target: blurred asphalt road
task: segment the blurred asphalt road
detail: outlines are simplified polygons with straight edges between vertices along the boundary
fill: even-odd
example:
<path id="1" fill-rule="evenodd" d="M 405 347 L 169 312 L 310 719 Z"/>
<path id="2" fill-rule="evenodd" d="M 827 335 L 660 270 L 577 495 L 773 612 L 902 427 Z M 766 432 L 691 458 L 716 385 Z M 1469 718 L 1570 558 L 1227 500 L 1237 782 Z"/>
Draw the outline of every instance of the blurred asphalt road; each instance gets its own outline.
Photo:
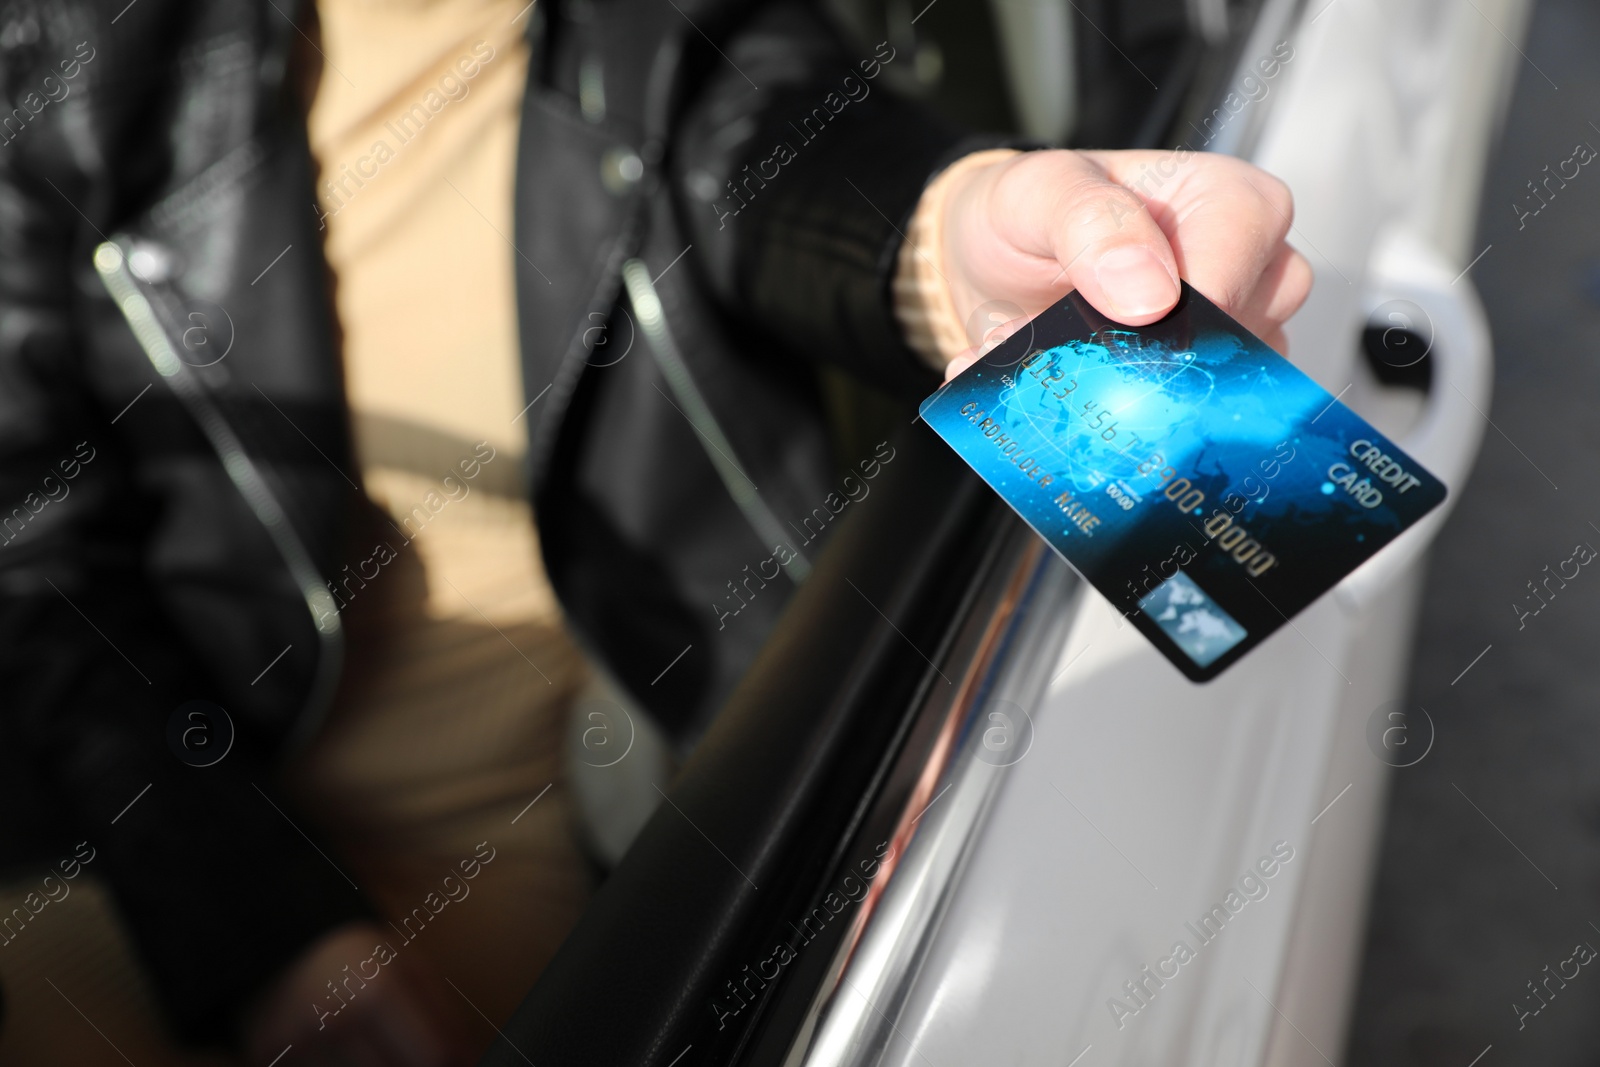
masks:
<path id="1" fill-rule="evenodd" d="M 1600 949 L 1600 566 L 1584 568 L 1537 614 L 1520 621 L 1512 604 L 1534 605 L 1526 583 L 1545 580 L 1584 541 L 1600 549 L 1600 162 L 1583 168 L 1539 213 L 1520 220 L 1513 203 L 1530 204 L 1527 184 L 1570 157 L 1579 141 L 1600 149 L 1600 5 L 1592 0 L 1544 0 L 1535 9 L 1505 133 L 1489 166 L 1475 251 L 1493 245 L 1471 273 L 1489 312 L 1497 353 L 1495 393 L 1482 455 L 1432 558 L 1409 697 L 1427 709 L 1438 731 L 1434 751 L 1414 767 L 1396 770 L 1347 1062 L 1362 1067 L 1450 1067 L 1524 1065 L 1567 1067 L 1600 1064 L 1600 963 L 1565 963 L 1581 941 Z M 1527 988 L 1561 969 L 1577 977 L 1550 981 L 1542 1010 Z M 1450 681 L 1491 644 L 1488 652 L 1453 686 Z"/>

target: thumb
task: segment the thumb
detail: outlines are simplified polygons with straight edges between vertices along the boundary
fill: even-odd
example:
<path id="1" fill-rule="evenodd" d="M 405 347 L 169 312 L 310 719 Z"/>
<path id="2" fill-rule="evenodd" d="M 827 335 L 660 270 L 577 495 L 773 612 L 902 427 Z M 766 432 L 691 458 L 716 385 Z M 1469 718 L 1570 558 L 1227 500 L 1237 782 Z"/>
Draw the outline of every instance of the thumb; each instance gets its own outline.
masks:
<path id="1" fill-rule="evenodd" d="M 1111 180 L 1102 168 L 1076 151 L 1047 151 L 1022 154 L 998 176 L 989 201 L 996 230 L 1024 255 L 1037 258 L 1050 273 L 1051 300 L 1074 288 L 1095 308 L 1112 319 L 1130 325 L 1145 325 L 1162 317 L 1174 307 L 1180 294 L 1176 259 L 1164 231 L 1135 192 Z"/>

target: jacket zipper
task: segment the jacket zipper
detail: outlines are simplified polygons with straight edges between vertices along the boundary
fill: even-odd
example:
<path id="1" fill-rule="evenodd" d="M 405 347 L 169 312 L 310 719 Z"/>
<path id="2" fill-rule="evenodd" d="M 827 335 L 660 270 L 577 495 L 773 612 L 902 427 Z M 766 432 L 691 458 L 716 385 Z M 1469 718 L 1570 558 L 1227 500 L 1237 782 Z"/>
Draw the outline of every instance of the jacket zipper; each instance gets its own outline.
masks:
<path id="1" fill-rule="evenodd" d="M 758 538 L 767 544 L 788 544 L 788 535 L 752 481 L 734 457 L 736 453 L 695 382 L 668 325 L 663 304 L 643 260 L 632 257 L 622 267 L 623 282 L 646 341 L 683 414 L 696 431 L 705 452 L 729 494 Z M 792 548 L 793 555 L 781 566 L 795 585 L 803 583 L 812 570 L 806 557 Z"/>
<path id="2" fill-rule="evenodd" d="M 320 650 L 316 671 L 305 703 L 297 715 L 287 741 L 291 749 L 301 747 L 315 735 L 328 710 L 341 672 L 344 650 L 344 635 L 337 607 L 300 536 L 256 464 L 199 379 L 177 356 L 172 338 L 156 309 L 142 292 L 126 261 L 133 240 L 121 234 L 97 246 L 93 259 L 96 271 L 149 360 L 197 423 L 221 461 L 228 476 L 274 544 L 311 615 Z"/>

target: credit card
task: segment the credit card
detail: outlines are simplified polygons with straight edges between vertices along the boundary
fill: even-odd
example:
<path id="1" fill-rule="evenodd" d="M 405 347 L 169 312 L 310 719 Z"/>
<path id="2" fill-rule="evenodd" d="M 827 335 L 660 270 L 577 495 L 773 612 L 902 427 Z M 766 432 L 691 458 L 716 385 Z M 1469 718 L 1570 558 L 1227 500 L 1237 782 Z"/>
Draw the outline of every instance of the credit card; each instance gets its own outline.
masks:
<path id="1" fill-rule="evenodd" d="M 1107 319 L 1074 292 L 1052 306 L 922 403 L 921 416 L 1022 518 L 1192 680 L 1203 683 L 1226 669 L 1445 499 L 1446 487 L 1384 435 L 1185 283 L 1176 309 L 1156 324 L 1130 328 Z"/>

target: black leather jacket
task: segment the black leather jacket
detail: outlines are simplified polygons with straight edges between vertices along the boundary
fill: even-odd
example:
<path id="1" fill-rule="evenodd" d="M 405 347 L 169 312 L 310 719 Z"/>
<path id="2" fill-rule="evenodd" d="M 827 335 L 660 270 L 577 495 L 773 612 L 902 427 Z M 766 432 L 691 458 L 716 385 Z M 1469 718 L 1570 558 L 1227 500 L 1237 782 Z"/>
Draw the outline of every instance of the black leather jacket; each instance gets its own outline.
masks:
<path id="1" fill-rule="evenodd" d="M 339 675 L 344 630 L 324 584 L 367 553 L 353 538 L 369 506 L 355 489 L 346 410 L 294 57 L 314 14 L 256 0 L 12 0 L 0 11 L 0 561 L 0 795 L 4 860 L 53 860 L 84 839 L 94 850 L 172 1018 L 189 1037 L 225 1038 L 240 1004 L 318 934 L 364 909 L 352 883 L 310 845 L 269 787 L 273 761 L 314 732 Z M 832 449 L 817 376 L 821 360 L 896 394 L 920 395 L 936 384 L 898 338 L 887 291 L 903 225 L 928 177 L 968 145 L 867 75 L 896 57 L 888 46 L 853 56 L 806 6 L 702 0 L 540 1 L 529 15 L 532 60 L 521 128 L 514 239 L 530 452 L 527 472 L 549 570 L 576 631 L 679 737 L 692 737 L 751 660 L 804 566 L 748 584 L 781 535 L 803 556 L 801 521 L 837 494 L 836 470 L 873 457 Z M 195 697 L 219 702 L 239 729 L 233 752 L 213 767 L 185 766 L 168 743 L 169 717 Z"/>

